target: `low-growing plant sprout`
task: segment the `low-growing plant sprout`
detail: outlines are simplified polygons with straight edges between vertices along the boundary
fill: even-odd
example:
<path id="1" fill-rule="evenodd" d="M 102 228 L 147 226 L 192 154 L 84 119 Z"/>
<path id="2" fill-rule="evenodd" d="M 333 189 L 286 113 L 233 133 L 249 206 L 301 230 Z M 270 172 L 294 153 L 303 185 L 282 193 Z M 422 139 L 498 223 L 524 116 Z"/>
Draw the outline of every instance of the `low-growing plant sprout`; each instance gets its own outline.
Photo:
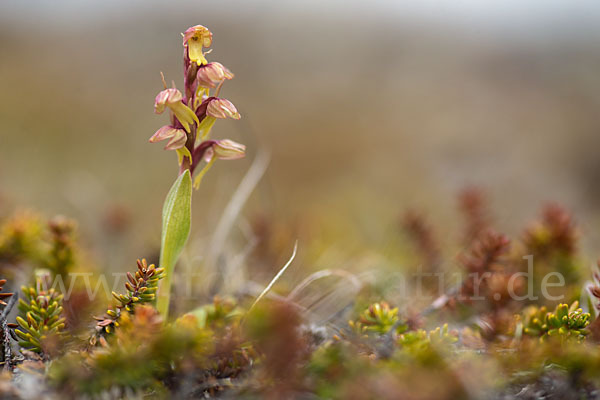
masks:
<path id="1" fill-rule="evenodd" d="M 437 327 L 433 330 L 427 331 L 423 329 L 419 329 L 415 331 L 411 331 L 400 335 L 398 339 L 398 344 L 413 351 L 417 350 L 418 351 L 433 345 L 434 346 L 452 345 L 458 341 L 458 332 L 449 329 L 448 324 L 445 324 L 441 327 Z"/>
<path id="2" fill-rule="evenodd" d="M 14 332 L 20 338 L 19 345 L 24 348 L 42 354 L 47 353 L 47 345 L 53 345 L 55 341 L 59 340 L 65 325 L 65 320 L 61 315 L 62 311 L 63 295 L 52 288 L 47 289 L 49 285 L 49 275 L 44 271 L 40 271 L 37 276 L 35 285 L 29 287 L 23 286 L 22 290 L 25 300 L 19 298 L 19 315 L 16 319 L 19 327 Z"/>
<path id="3" fill-rule="evenodd" d="M 115 307 L 107 310 L 104 316 L 100 317 L 94 317 L 97 321 L 95 334 L 91 337 L 90 342 L 92 346 L 98 344 L 107 347 L 107 342 L 105 337 L 113 332 L 119 325 L 123 312 L 133 313 L 135 305 L 154 302 L 159 282 L 164 276 L 164 268 L 156 268 L 154 264 L 148 265 L 146 259 L 138 260 L 137 261 L 137 269 L 134 275 L 127 271 L 127 282 L 124 283 L 127 290 L 127 294 L 118 294 L 112 291 L 112 295 L 117 302 Z"/>
<path id="4" fill-rule="evenodd" d="M 387 333 L 393 326 L 397 325 L 397 332 L 400 333 L 404 332 L 408 327 L 406 323 L 398 324 L 399 319 L 398 314 L 398 308 L 391 308 L 386 301 L 371 304 L 367 309 L 362 312 L 357 321 L 349 321 L 350 326 L 354 332 L 360 335 L 364 335 L 373 332 L 381 334 Z"/>
<path id="5" fill-rule="evenodd" d="M 522 330 L 525 335 L 539 337 L 542 341 L 549 337 L 557 337 L 563 340 L 571 340 L 582 341 L 589 332 L 585 329 L 590 323 L 590 314 L 585 312 L 579 307 L 579 303 L 576 301 L 570 305 L 566 304 L 558 304 L 553 312 L 548 312 L 545 306 L 539 307 L 531 306 L 524 311 L 522 317 L 519 322 L 522 326 Z"/>
<path id="6" fill-rule="evenodd" d="M 168 194 L 163 207 L 160 264 L 165 271 L 165 278 L 159 290 L 157 308 L 166 319 L 168 312 L 171 282 L 177 260 L 187 241 L 191 225 L 192 178 L 202 164 L 194 179 L 193 185 L 197 190 L 203 177 L 217 160 L 231 160 L 245 157 L 245 146 L 228 139 L 216 140 L 210 139 L 211 130 L 218 119 L 240 119 L 240 115 L 235 106 L 229 100 L 219 97 L 224 82 L 233 78 L 234 74 L 218 62 L 208 62 L 204 49 L 212 46 L 212 33 L 201 24 L 188 28 L 183 35 L 184 60 L 184 85 L 183 92 L 177 89 L 174 84 L 169 89 L 163 77 L 164 89 L 155 98 L 154 110 L 159 115 L 168 109 L 170 116 L 170 123 L 158 129 L 150 139 L 150 142 L 168 141 L 164 149 L 177 151 L 179 166 L 179 175 Z"/>

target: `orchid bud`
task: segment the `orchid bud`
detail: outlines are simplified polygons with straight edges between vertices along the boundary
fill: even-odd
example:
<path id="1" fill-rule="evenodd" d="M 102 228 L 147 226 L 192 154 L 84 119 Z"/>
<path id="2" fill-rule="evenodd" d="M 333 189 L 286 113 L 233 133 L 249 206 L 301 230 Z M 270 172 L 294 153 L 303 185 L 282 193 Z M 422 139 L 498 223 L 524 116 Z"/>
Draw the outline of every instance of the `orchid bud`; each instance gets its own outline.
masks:
<path id="1" fill-rule="evenodd" d="M 179 129 L 169 125 L 165 125 L 155 132 L 153 136 L 148 140 L 152 143 L 170 139 L 165 148 L 165 149 L 170 150 L 175 150 L 184 146 L 187 140 L 187 136 L 185 131 L 183 129 Z"/>
<path id="2" fill-rule="evenodd" d="M 190 124 L 199 123 L 198 119 L 194 112 L 181 101 L 183 97 L 180 91 L 174 88 L 170 88 L 162 91 L 156 96 L 154 105 L 155 113 L 160 114 L 165 110 L 165 106 L 170 109 L 181 123 L 186 131 L 190 133 Z"/>
<path id="3" fill-rule="evenodd" d="M 233 160 L 242 158 L 245 156 L 245 152 L 246 146 L 228 139 L 215 141 L 215 142 L 207 152 L 205 158 L 209 160 L 213 157 L 223 160 Z"/>
<path id="4" fill-rule="evenodd" d="M 217 84 L 226 79 L 229 80 L 233 78 L 234 74 L 221 64 L 217 62 L 211 62 L 207 64 L 200 67 L 197 72 L 197 81 L 199 86 L 205 88 L 215 88 Z"/>
<path id="5" fill-rule="evenodd" d="M 199 65 L 203 65 L 207 63 L 207 61 L 202 50 L 211 46 L 212 42 L 212 33 L 205 27 L 201 25 L 197 25 L 187 29 L 183 35 L 183 44 L 187 49 L 189 59 Z"/>
<path id="6" fill-rule="evenodd" d="M 241 117 L 236 108 L 229 100 L 218 98 L 214 98 L 208 103 L 206 111 L 206 115 L 216 118 L 223 119 L 230 118 L 234 119 L 239 120 Z"/>

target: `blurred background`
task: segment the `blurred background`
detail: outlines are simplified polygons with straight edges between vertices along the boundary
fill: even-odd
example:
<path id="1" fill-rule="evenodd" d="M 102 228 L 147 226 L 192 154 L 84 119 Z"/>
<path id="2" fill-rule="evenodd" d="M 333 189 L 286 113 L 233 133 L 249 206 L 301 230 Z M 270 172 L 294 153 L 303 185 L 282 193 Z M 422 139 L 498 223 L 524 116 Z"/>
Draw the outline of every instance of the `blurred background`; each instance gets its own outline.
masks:
<path id="1" fill-rule="evenodd" d="M 456 193 L 465 186 L 479 185 L 489 194 L 498 226 L 511 234 L 519 231 L 546 201 L 559 201 L 575 213 L 591 252 L 599 250 L 600 168 L 600 7 L 596 1 L 419 1 L 242 1 L 90 1 L 3 0 L 0 4 L 0 213 L 23 207 L 77 218 L 82 238 L 94 252 L 98 264 L 122 271 L 137 258 L 158 252 L 161 204 L 177 172 L 176 155 L 146 141 L 167 117 L 153 114 L 153 98 L 162 87 L 159 72 L 182 87 L 181 36 L 186 27 L 203 23 L 215 35 L 209 60 L 221 62 L 237 75 L 221 91 L 242 113 L 241 121 L 219 121 L 212 134 L 247 144 L 249 154 L 245 160 L 217 163 L 194 196 L 193 244 L 208 239 L 236 188 L 261 148 L 271 154 L 268 170 L 250 198 L 234 231 L 275 229 L 282 259 L 272 260 L 275 271 L 288 256 L 295 240 L 318 242 L 317 268 L 344 266 L 339 256 L 336 266 L 319 257 L 332 247 L 349 258 L 363 247 L 385 249 L 404 209 L 421 209 L 435 221 L 442 239 L 456 230 Z"/>

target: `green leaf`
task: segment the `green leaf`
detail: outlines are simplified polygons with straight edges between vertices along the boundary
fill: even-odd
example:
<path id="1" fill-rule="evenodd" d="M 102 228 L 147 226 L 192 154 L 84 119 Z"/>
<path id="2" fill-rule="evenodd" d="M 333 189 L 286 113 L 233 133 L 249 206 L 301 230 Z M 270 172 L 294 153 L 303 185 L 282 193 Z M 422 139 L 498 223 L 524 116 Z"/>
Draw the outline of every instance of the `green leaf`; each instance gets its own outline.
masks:
<path id="1" fill-rule="evenodd" d="M 194 310 L 189 313 L 190 314 L 196 317 L 198 322 L 198 327 L 202 329 L 206 327 L 207 317 L 208 316 L 207 311 L 205 307 L 201 307 Z"/>
<path id="2" fill-rule="evenodd" d="M 157 309 L 166 318 L 168 314 L 171 282 L 175 265 L 189 237 L 191 226 L 191 210 L 192 182 L 189 170 L 187 170 L 177 178 L 166 197 L 163 209 L 162 221 L 161 250 L 159 266 L 165 269 L 165 277 L 159 288 Z"/>

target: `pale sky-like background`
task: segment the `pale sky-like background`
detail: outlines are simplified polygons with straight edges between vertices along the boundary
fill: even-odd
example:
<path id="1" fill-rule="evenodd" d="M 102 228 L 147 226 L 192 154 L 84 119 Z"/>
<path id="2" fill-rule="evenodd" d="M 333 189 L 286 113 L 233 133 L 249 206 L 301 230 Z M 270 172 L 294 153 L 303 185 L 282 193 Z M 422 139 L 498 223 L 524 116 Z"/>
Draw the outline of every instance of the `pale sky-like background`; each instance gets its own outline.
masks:
<path id="1" fill-rule="evenodd" d="M 181 32 L 191 25 L 204 24 L 214 32 L 212 60 L 220 61 L 237 74 L 222 93 L 236 104 L 244 118 L 217 124 L 215 135 L 247 143 L 248 158 L 216 166 L 196 196 L 195 235 L 205 236 L 260 147 L 269 149 L 273 157 L 267 175 L 245 209 L 249 218 L 255 213 L 273 213 L 283 221 L 315 214 L 345 220 L 357 235 L 370 236 L 381 226 L 387 226 L 407 207 L 423 208 L 450 230 L 455 220 L 455 193 L 468 184 L 482 185 L 490 193 L 500 227 L 514 232 L 534 218 L 541 204 L 555 199 L 575 211 L 591 248 L 599 248 L 600 201 L 600 4 L 596 1 L 346 1 L 115 1 L 41 1 L 5 0 L 0 3 L 0 122 L 0 194 L 10 209 L 18 205 L 37 208 L 50 215 L 60 212 L 78 218 L 83 232 L 93 239 L 101 228 L 103 215 L 116 206 L 130 211 L 135 228 L 122 241 L 119 263 L 157 246 L 160 206 L 176 171 L 174 156 L 146 140 L 166 119 L 151 112 L 154 95 L 160 88 L 159 71 L 181 84 Z"/>

